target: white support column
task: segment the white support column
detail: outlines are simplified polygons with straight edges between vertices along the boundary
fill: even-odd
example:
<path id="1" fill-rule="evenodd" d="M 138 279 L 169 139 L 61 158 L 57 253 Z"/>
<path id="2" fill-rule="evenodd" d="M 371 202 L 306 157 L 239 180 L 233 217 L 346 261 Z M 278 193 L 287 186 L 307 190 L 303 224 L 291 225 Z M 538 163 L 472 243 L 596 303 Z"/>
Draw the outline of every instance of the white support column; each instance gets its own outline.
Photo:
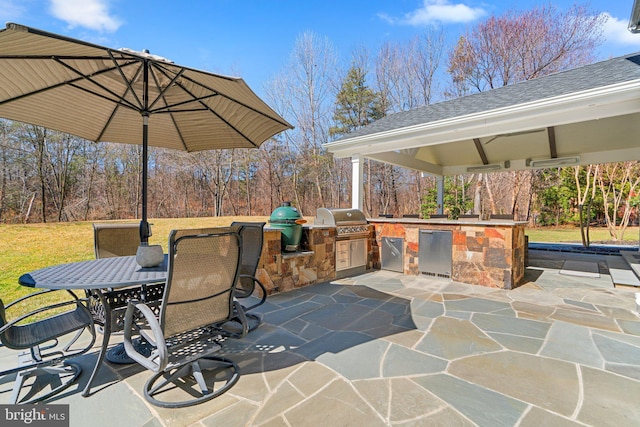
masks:
<path id="1" fill-rule="evenodd" d="M 436 176 L 437 194 L 437 213 L 439 214 L 443 214 L 444 212 L 444 177 L 442 176 Z"/>
<path id="2" fill-rule="evenodd" d="M 363 189 L 364 191 L 363 183 L 364 159 L 362 155 L 358 155 L 351 158 L 352 162 L 352 208 L 362 210 L 363 208 Z"/>

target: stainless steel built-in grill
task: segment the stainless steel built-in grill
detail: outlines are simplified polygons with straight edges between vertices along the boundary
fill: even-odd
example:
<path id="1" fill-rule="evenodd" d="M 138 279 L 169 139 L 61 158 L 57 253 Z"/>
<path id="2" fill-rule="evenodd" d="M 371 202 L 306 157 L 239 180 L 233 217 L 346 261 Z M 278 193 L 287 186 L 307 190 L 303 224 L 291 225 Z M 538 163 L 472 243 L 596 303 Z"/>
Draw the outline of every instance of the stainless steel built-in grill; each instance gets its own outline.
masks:
<path id="1" fill-rule="evenodd" d="M 314 224 L 319 225 L 335 226 L 337 230 L 337 239 L 343 239 L 364 238 L 369 236 L 369 227 L 365 216 L 362 211 L 357 209 L 335 208 L 318 208 Z"/>
<path id="2" fill-rule="evenodd" d="M 318 208 L 315 220 L 315 225 L 333 226 L 336 227 L 336 238 L 335 249 L 336 257 L 335 261 L 336 265 L 336 277 L 342 277 L 351 274 L 358 274 L 366 271 L 368 256 L 368 245 L 367 240 L 369 236 L 369 225 L 364 215 L 360 210 L 354 209 L 338 209 Z"/>

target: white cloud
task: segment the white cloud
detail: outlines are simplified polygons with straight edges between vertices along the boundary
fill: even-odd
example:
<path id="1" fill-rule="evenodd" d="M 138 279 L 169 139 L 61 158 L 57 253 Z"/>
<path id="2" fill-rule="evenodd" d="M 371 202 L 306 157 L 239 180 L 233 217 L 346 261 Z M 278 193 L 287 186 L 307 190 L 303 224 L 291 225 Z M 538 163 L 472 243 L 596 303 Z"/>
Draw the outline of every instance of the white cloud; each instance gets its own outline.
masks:
<path id="1" fill-rule="evenodd" d="M 0 0 L 0 16 L 3 20 L 3 23 L 9 21 L 16 20 L 20 18 L 24 15 L 25 11 L 24 5 L 18 0 Z"/>
<path id="2" fill-rule="evenodd" d="M 111 15 L 109 11 L 109 0 L 50 0 L 51 4 L 51 12 L 55 17 L 67 22 L 71 27 L 79 26 L 100 31 L 112 32 L 117 30 L 122 23 L 117 17 Z"/>
<path id="3" fill-rule="evenodd" d="M 401 18 L 396 18 L 383 14 L 379 14 L 379 17 L 391 23 L 418 26 L 439 23 L 464 23 L 473 21 L 485 15 L 486 11 L 481 8 L 474 8 L 461 3 L 453 4 L 448 0 L 424 0 L 422 7 L 406 14 Z"/>
<path id="4" fill-rule="evenodd" d="M 631 47 L 640 48 L 640 34 L 634 34 L 627 30 L 629 20 L 624 20 L 618 19 L 605 12 L 604 15 L 608 18 L 604 26 L 603 34 L 606 39 L 607 43 L 623 46 L 627 46 Z"/>

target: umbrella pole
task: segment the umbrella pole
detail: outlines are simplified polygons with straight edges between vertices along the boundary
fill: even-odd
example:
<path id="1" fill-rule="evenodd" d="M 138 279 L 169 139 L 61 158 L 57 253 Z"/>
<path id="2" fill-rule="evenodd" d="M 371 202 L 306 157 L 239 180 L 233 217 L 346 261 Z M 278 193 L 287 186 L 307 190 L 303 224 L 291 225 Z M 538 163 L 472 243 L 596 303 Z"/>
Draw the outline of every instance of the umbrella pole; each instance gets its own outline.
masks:
<path id="1" fill-rule="evenodd" d="M 151 233 L 147 215 L 147 199 L 148 167 L 148 127 L 149 113 L 147 109 L 142 112 L 143 124 L 142 140 L 143 138 L 142 151 L 142 219 L 140 225 L 140 237 L 141 243 L 136 253 L 136 260 L 141 267 L 153 267 L 162 263 L 164 259 L 164 255 L 161 245 L 148 245 L 148 239 Z M 145 83 L 145 99 L 149 99 Z M 145 66 L 145 82 L 147 81 L 147 71 Z M 143 293 L 146 291 L 143 288 Z"/>
<path id="2" fill-rule="evenodd" d="M 143 120 L 143 150 L 142 154 L 143 158 L 142 165 L 142 219 L 140 225 L 140 235 L 141 243 L 136 253 L 136 260 L 141 267 L 154 267 L 161 264 L 164 259 L 163 251 L 161 245 L 148 245 L 148 239 L 151 234 L 150 227 L 147 218 L 147 184 L 148 180 L 147 176 L 148 172 L 148 123 L 149 113 L 145 110 L 142 114 Z M 143 288 L 143 293 L 146 291 Z"/>
<path id="3" fill-rule="evenodd" d="M 147 204 L 148 156 L 148 137 L 149 115 L 148 105 L 149 103 L 148 84 L 149 76 L 149 64 L 147 60 L 143 60 L 143 106 L 144 108 L 142 112 L 143 125 L 142 134 L 142 218 L 140 226 L 140 236 L 141 244 L 145 246 L 148 244 L 148 239 L 151 233 L 147 215 Z"/>
<path id="4" fill-rule="evenodd" d="M 144 245 L 148 244 L 148 239 L 150 235 L 150 230 L 147 213 L 147 199 L 148 165 L 148 113 L 143 113 L 143 133 L 142 156 L 142 217 L 140 225 L 140 239 L 142 244 Z"/>

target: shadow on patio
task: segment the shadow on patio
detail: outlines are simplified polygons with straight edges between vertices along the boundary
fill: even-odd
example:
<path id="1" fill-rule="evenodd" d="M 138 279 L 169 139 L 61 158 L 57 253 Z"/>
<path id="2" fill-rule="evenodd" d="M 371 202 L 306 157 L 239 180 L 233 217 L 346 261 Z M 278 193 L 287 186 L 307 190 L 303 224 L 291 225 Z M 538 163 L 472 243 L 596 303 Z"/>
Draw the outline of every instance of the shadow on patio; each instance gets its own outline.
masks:
<path id="1" fill-rule="evenodd" d="M 271 296 L 261 308 L 265 323 L 242 340 L 227 340 L 222 350 L 241 365 L 241 380 L 227 393 L 203 405 L 175 410 L 148 406 L 140 394 L 148 373 L 134 366 L 110 366 L 101 374 L 101 383 L 110 385 L 83 399 L 75 388 L 50 403 L 70 403 L 71 426 L 83 425 L 89 419 L 92 425 L 162 426 L 217 425 L 241 426 L 412 425 L 507 426 L 568 425 L 637 425 L 640 413 L 636 400 L 640 392 L 640 323 L 633 292 L 614 289 L 604 269 L 598 277 L 560 274 L 563 263 L 533 256 L 526 276 L 529 282 L 512 291 L 479 287 L 438 279 L 379 271 Z M 601 266 L 598 258 L 580 259 Z M 82 361 L 86 367 L 95 355 L 88 355 Z"/>
<path id="2" fill-rule="evenodd" d="M 335 283 L 325 283 L 270 297 L 266 305 L 260 307 L 264 322 L 258 334 L 249 334 L 242 340 L 227 340 L 222 350 L 239 363 L 244 375 L 281 369 L 307 361 L 321 361 L 346 376 L 353 376 L 353 371 L 380 370 L 372 361 L 382 348 L 377 342 L 384 338 L 392 339 L 393 335 L 416 330 L 411 311 L 411 300 L 393 295 L 362 285 L 347 285 Z"/>

